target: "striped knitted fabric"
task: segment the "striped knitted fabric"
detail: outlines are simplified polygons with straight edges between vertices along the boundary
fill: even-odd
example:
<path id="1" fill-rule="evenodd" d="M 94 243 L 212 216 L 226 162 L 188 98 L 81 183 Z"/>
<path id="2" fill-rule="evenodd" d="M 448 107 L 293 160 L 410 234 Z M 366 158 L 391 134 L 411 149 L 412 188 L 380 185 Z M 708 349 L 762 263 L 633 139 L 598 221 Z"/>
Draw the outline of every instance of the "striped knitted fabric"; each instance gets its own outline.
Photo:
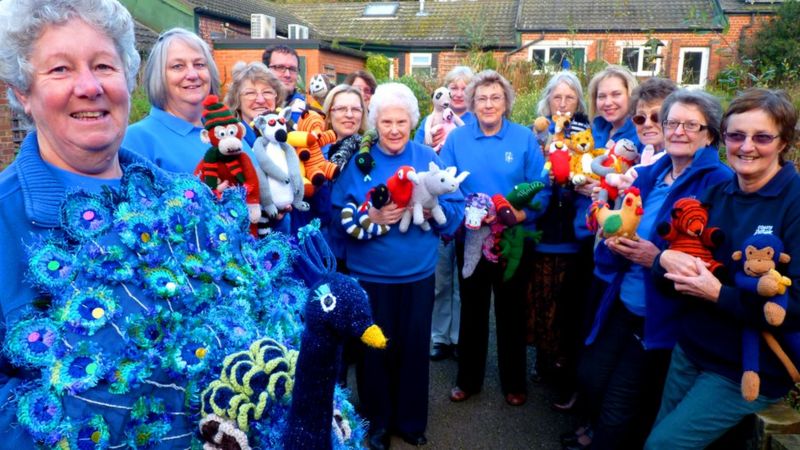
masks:
<path id="1" fill-rule="evenodd" d="M 234 124 L 238 122 L 238 120 L 228 107 L 221 103 L 216 95 L 210 94 L 203 102 L 204 109 L 202 116 L 205 129 L 210 131 L 216 126 L 221 125 Z"/>

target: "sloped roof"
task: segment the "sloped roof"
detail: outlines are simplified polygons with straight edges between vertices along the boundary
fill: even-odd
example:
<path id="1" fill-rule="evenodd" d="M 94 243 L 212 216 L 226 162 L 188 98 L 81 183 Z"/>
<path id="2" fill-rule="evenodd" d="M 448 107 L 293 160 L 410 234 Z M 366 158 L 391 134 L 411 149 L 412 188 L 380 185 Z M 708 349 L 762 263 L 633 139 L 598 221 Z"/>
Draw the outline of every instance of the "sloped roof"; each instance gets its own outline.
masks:
<path id="1" fill-rule="evenodd" d="M 418 16 L 419 2 L 388 2 L 398 4 L 395 15 L 380 17 L 365 17 L 364 12 L 367 5 L 378 3 L 344 3 L 288 4 L 283 6 L 317 30 L 323 38 L 344 41 L 363 41 L 388 44 L 410 43 L 449 46 L 479 43 L 484 47 L 512 47 L 516 45 L 514 23 L 519 0 L 453 0 L 445 2 L 425 2 L 425 15 Z"/>
<path id="2" fill-rule="evenodd" d="M 721 28 L 723 20 L 714 0 L 531 0 L 521 0 L 516 24 L 518 31 L 574 31 L 578 32 L 597 31 L 684 30 L 705 30 Z"/>
<path id="3" fill-rule="evenodd" d="M 747 14 L 755 12 L 758 13 L 773 13 L 784 1 L 756 0 L 719 0 L 722 9 L 725 13 L 730 14 L 744 13 Z"/>
<path id="4" fill-rule="evenodd" d="M 302 20 L 280 5 L 264 0 L 188 0 L 187 3 L 192 4 L 197 12 L 212 14 L 217 17 L 228 18 L 243 23 L 250 24 L 251 14 L 265 14 L 276 18 L 276 33 L 283 35 L 288 34 L 288 24 L 298 24 L 305 25 Z M 315 34 L 313 30 L 309 27 L 309 32 L 310 36 Z"/>
<path id="5" fill-rule="evenodd" d="M 134 30 L 136 42 L 136 47 L 139 52 L 146 53 L 152 48 L 158 38 L 159 34 L 137 21 L 134 21 Z"/>

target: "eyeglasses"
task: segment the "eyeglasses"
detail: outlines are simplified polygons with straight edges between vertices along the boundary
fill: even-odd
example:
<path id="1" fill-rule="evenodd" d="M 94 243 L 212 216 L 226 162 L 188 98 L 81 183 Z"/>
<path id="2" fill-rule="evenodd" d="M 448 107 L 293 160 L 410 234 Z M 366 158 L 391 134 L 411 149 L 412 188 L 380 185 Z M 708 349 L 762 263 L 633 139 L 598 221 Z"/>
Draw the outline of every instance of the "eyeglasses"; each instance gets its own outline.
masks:
<path id="1" fill-rule="evenodd" d="M 489 104 L 487 103 L 496 104 L 500 103 L 504 100 L 504 96 L 496 95 L 495 96 L 487 97 L 484 96 L 475 98 L 475 103 L 478 104 Z"/>
<path id="2" fill-rule="evenodd" d="M 240 94 L 243 98 L 251 101 L 257 99 L 259 95 L 266 99 L 272 99 L 277 97 L 277 92 L 270 90 L 259 91 L 249 90 L 250 91 L 245 91 Z"/>
<path id="3" fill-rule="evenodd" d="M 288 72 L 294 74 L 298 73 L 298 68 L 296 67 L 280 65 L 268 65 L 269 69 L 274 70 L 272 71 L 283 73 Z"/>
<path id="4" fill-rule="evenodd" d="M 662 127 L 667 130 L 671 131 L 675 131 L 681 124 L 686 132 L 699 132 L 708 129 L 709 127 L 698 122 L 692 121 L 687 122 L 683 122 L 675 120 L 664 120 L 662 123 Z"/>
<path id="5" fill-rule="evenodd" d="M 767 145 L 771 143 L 776 139 L 780 137 L 779 135 L 772 135 L 764 133 L 759 133 L 751 135 L 739 132 L 725 132 L 723 135 L 725 141 L 736 144 L 743 144 L 747 138 L 750 137 L 753 143 L 759 145 Z"/>
<path id="6" fill-rule="evenodd" d="M 644 125 L 648 117 L 643 114 L 639 114 L 632 116 L 631 120 L 634 124 L 639 125 Z M 659 123 L 659 116 L 657 112 L 652 112 L 649 116 L 652 123 L 657 124 Z"/>
<path id="7" fill-rule="evenodd" d="M 334 107 L 329 110 L 335 114 L 345 114 L 349 113 L 355 115 L 362 114 L 364 110 L 360 107 L 341 106 L 337 107 Z"/>

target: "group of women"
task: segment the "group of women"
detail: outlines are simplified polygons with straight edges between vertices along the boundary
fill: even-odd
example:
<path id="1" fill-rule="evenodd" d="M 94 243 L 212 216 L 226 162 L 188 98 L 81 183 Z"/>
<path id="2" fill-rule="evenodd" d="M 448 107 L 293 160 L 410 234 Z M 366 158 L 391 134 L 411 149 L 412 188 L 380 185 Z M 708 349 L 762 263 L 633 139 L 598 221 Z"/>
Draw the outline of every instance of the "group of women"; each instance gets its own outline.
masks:
<path id="1" fill-rule="evenodd" d="M 664 155 L 651 165 L 637 168 L 635 182 L 644 204 L 637 240 L 621 238 L 596 242 L 583 221 L 598 182 L 561 186 L 549 183 L 543 151 L 531 129 L 509 121 L 516 93 L 499 73 L 456 68 L 443 80 L 451 90 L 453 109 L 466 123 L 445 136 L 441 154 L 411 137 L 421 117 L 412 90 L 397 82 L 377 85 L 369 73 L 360 72 L 330 92 L 323 105 L 327 125 L 337 133 L 337 141 L 322 150 L 327 158 L 345 149 L 339 178 L 318 191 L 314 214 L 319 217 L 335 255 L 369 295 L 373 317 L 390 341 L 387 350 L 364 350 L 356 369 L 361 411 L 369 422 L 368 446 L 387 449 L 393 434 L 416 446 L 426 444 L 430 340 L 435 319 L 434 342 L 458 352 L 458 373 L 449 399 L 460 403 L 481 392 L 485 374 L 491 301 L 494 297 L 501 390 L 507 405 L 518 406 L 527 402 L 526 342 L 538 346 L 537 374 L 562 370 L 566 397 L 562 410 L 580 403 L 587 423 L 563 436 L 564 448 L 702 448 L 746 416 L 781 398 L 793 382 L 776 356 L 765 346 L 759 358 L 760 394 L 750 402 L 740 396 L 742 329 L 769 331 L 780 341 L 799 327 L 800 213 L 793 207 L 800 195 L 800 179 L 785 155 L 794 146 L 797 112 L 785 92 L 752 88 L 735 98 L 724 115 L 719 100 L 704 92 L 679 89 L 670 81 L 654 77 L 639 85 L 629 70 L 611 65 L 591 79 L 587 106 L 579 79 L 568 71 L 554 75 L 544 90 L 540 115 L 575 114 L 574 131 L 590 125 L 597 147 L 610 147 L 623 137 Z M 203 101 L 209 93 L 219 93 L 219 75 L 206 42 L 189 31 L 174 29 L 161 34 L 146 63 L 143 80 L 152 106 L 148 117 L 127 127 L 130 99 L 140 59 L 133 46 L 132 18 L 116 0 L 24 0 L 0 5 L 2 42 L 0 78 L 10 86 L 10 101 L 33 125 L 16 161 L 0 175 L 0 252 L 5 295 L 0 307 L 7 327 L 33 306 L 42 307 L 34 288 L 25 281 L 26 249 L 34 237 L 46 238 L 60 231 L 59 205 L 69 190 L 117 188 L 130 167 L 151 162 L 165 171 L 191 173 L 208 147 L 201 141 Z M 527 206 L 512 211 L 519 230 L 543 230 L 539 246 L 529 241 L 520 248 L 520 268 L 508 277 L 503 266 L 482 257 L 471 274 L 465 276 L 464 198 L 511 193 L 517 185 L 537 182 L 545 186 Z M 399 224 L 407 207 L 394 201 L 375 207 L 366 201 L 375 185 L 411 171 L 427 172 L 432 164 L 470 173 L 457 189 L 438 198 L 445 220 L 430 220 L 430 231 L 414 225 L 402 233 Z M 770 324 L 763 313 L 765 298 L 738 283 L 733 253 L 753 234 L 772 234 L 792 259 L 776 268 L 792 281 L 782 324 Z M 708 226 L 721 228 L 725 239 L 714 241 L 714 255 L 729 271 L 712 273 L 701 259 L 669 247 L 658 226 L 671 220 L 676 199 L 695 196 L 710 206 Z M 224 101 L 246 126 L 258 115 L 281 107 L 287 94 L 280 81 L 261 63 L 239 63 Z M 345 233 L 339 212 L 350 203 L 364 206 L 368 222 L 387 231 L 366 240 Z M 370 127 L 378 132 L 368 151 L 374 163 L 366 177 L 362 166 L 351 162 L 354 142 Z M 13 409 L 2 406 L 0 433 L 17 443 L 31 442 Z M 3 359 L 1 398 L 12 398 L 27 372 Z M 62 412 L 84 416 L 99 408 L 122 408 L 95 400 Z M 122 444 L 121 420 L 111 420 L 110 445 Z M 245 151 L 250 152 L 256 135 L 248 128 Z M 720 160 L 719 144 L 725 143 L 727 166 Z M 181 445 L 186 433 L 169 438 L 171 444 Z M 177 413 L 176 424 L 185 422 L 188 411 Z M 576 113 L 592 116 L 582 125 Z M 169 174 L 153 168 L 161 180 Z"/>

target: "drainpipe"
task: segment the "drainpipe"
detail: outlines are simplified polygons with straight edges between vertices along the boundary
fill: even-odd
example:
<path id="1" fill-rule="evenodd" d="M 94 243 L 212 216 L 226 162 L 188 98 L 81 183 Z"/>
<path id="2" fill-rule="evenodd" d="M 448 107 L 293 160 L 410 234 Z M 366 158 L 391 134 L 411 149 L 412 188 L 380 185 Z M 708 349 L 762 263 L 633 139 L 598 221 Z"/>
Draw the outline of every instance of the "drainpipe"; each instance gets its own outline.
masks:
<path id="1" fill-rule="evenodd" d="M 419 10 L 416 15 L 419 16 L 426 16 L 429 14 L 424 10 L 425 0 L 419 0 Z"/>

